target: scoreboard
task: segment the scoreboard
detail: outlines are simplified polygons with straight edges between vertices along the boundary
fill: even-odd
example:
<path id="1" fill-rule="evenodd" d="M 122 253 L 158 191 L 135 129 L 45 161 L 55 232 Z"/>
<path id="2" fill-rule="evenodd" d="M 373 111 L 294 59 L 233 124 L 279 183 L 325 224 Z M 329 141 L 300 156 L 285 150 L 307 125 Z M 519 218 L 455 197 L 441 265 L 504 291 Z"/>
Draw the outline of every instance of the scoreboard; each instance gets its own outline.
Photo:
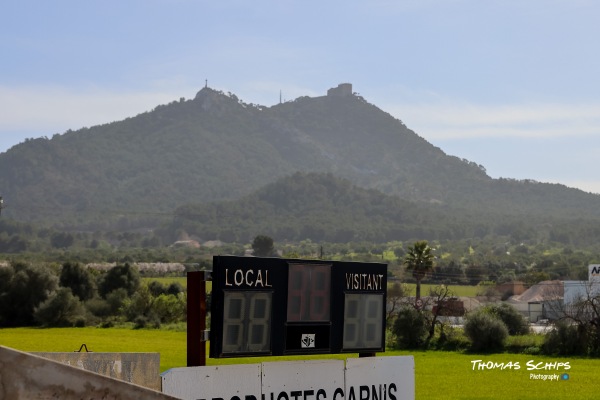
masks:
<path id="1" fill-rule="evenodd" d="M 215 256 L 213 260 L 210 344 L 210 358 L 230 357 L 356 352 L 382 352 L 385 347 L 385 316 L 387 277 L 387 264 L 226 256 Z"/>

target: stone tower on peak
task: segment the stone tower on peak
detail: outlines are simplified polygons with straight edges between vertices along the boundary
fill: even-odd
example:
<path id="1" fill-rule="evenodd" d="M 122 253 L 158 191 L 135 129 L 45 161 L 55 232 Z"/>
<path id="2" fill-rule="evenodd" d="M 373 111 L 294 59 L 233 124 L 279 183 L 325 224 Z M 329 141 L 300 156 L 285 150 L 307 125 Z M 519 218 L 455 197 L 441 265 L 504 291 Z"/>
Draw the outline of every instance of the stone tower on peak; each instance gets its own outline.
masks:
<path id="1" fill-rule="evenodd" d="M 341 83 L 335 88 L 330 88 L 327 92 L 327 96 L 335 96 L 340 97 L 351 96 L 352 94 L 352 84 L 350 83 Z"/>

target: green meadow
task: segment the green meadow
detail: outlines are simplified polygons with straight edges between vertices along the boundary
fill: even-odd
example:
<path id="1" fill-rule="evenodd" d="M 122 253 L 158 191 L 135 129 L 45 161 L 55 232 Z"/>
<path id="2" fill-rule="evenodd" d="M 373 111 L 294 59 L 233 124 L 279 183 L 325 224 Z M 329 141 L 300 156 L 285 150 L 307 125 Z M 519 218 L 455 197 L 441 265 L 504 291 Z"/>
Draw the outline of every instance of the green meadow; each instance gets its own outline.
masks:
<path id="1" fill-rule="evenodd" d="M 453 296 L 470 297 L 474 297 L 484 290 L 480 286 L 472 285 L 448 285 L 449 288 Z M 422 295 L 427 295 L 431 290 L 438 286 L 437 284 L 421 284 L 421 291 Z M 416 284 L 406 283 L 411 295 L 413 295 L 416 293 Z"/>
<path id="2" fill-rule="evenodd" d="M 183 276 L 169 276 L 167 277 L 143 277 L 141 282 L 148 284 L 153 281 L 156 281 L 160 283 L 164 286 L 168 286 L 173 283 L 179 283 L 183 288 L 187 288 L 187 277 Z M 206 285 L 206 291 L 209 292 L 212 290 L 212 282 L 207 280 Z"/>
<path id="3" fill-rule="evenodd" d="M 143 277 L 141 281 L 147 284 L 151 282 L 152 281 L 156 281 L 160 283 L 164 286 L 167 286 L 173 283 L 177 283 L 181 285 L 182 287 L 186 288 L 187 286 L 187 277 L 185 276 L 169 276 L 165 277 Z"/>
<path id="4" fill-rule="evenodd" d="M 484 355 L 434 351 L 422 352 L 388 351 L 380 355 L 391 356 L 413 356 L 415 361 L 416 399 L 423 399 L 568 399 L 597 399 L 598 383 L 597 371 L 600 366 L 600 359 L 557 358 L 504 353 L 500 354 Z M 89 351 L 97 352 L 159 352 L 161 359 L 161 371 L 186 366 L 186 332 L 181 330 L 136 330 L 121 328 L 86 328 L 20 328 L 0 329 L 0 345 L 26 351 L 72 352 L 78 350 L 85 343 Z M 331 358 L 344 359 L 358 356 L 355 354 L 323 355 L 308 357 L 286 357 L 227 359 L 207 359 L 207 365 L 262 362 L 266 361 Z M 568 374 L 568 379 L 556 381 L 533 379 L 532 375 L 559 375 Z M 568 368 L 557 365 L 568 363 Z M 533 366 L 546 369 L 532 370 Z"/>

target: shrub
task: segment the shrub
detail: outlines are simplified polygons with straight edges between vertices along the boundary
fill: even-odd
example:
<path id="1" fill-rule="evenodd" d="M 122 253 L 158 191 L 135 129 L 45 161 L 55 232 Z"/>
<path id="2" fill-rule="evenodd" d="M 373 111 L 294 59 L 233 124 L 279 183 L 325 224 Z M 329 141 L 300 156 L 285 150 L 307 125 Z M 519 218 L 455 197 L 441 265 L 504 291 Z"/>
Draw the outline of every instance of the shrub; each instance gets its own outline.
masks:
<path id="1" fill-rule="evenodd" d="M 152 316 L 146 316 L 140 315 L 133 320 L 134 324 L 133 329 L 141 329 L 149 327 L 157 329 L 161 327 L 161 323 L 160 322 L 156 317 Z"/>
<path id="2" fill-rule="evenodd" d="M 438 338 L 433 340 L 430 344 L 433 348 L 440 350 L 449 351 L 460 351 L 468 349 L 470 345 L 470 341 L 464 334 L 463 330 L 454 328 L 450 326 L 443 327 L 444 331 L 441 331 L 441 326 L 435 329 L 440 329 L 440 334 Z"/>
<path id="3" fill-rule="evenodd" d="M 509 335 L 524 335 L 529 333 L 529 324 L 521 314 L 512 306 L 506 303 L 501 303 L 499 304 L 495 304 L 485 307 L 486 312 L 490 313 L 500 319 L 507 327 Z"/>
<path id="4" fill-rule="evenodd" d="M 143 285 L 131 298 L 125 300 L 122 308 L 125 316 L 128 321 L 132 321 L 137 323 L 137 319 L 140 317 L 151 317 L 152 311 L 152 304 L 154 299 L 147 285 Z"/>
<path id="5" fill-rule="evenodd" d="M 506 342 L 505 347 L 507 351 L 512 353 L 533 354 L 538 354 L 541 352 L 541 348 L 540 348 L 544 341 L 545 335 L 533 334 L 529 334 L 527 335 L 517 335 L 508 337 Z"/>
<path id="6" fill-rule="evenodd" d="M 155 298 L 152 304 L 152 313 L 163 323 L 172 323 L 180 321 L 184 319 L 186 315 L 186 300 L 184 295 L 172 295 L 162 294 Z"/>
<path id="7" fill-rule="evenodd" d="M 142 285 L 138 291 L 130 298 L 125 300 L 122 311 L 127 320 L 135 323 L 136 327 L 155 326 L 160 326 L 161 323 L 172 323 L 184 320 L 186 315 L 186 298 L 184 293 L 180 293 L 176 295 L 162 293 L 155 297 L 151 291 L 149 285 Z"/>
<path id="8" fill-rule="evenodd" d="M 37 322 L 44 326 L 57 327 L 75 326 L 78 322 L 81 326 L 81 322 L 85 315 L 85 309 L 83 305 L 76 296 L 73 296 L 70 288 L 61 288 L 52 294 L 35 309 L 34 316 Z"/>
<path id="9" fill-rule="evenodd" d="M 113 291 L 106 295 L 106 300 L 109 305 L 110 311 L 110 315 L 118 315 L 125 303 L 128 299 L 128 295 L 126 289 L 121 288 Z"/>
<path id="10" fill-rule="evenodd" d="M 556 322 L 555 328 L 546 334 L 544 342 L 542 346 L 542 352 L 547 355 L 587 355 L 587 336 L 583 330 L 578 328 L 576 325 L 570 325 L 563 321 Z"/>
<path id="11" fill-rule="evenodd" d="M 180 283 L 176 282 L 172 282 L 168 287 L 166 291 L 166 294 L 174 295 L 176 296 L 180 293 L 184 292 L 185 290 L 183 286 Z"/>
<path id="12" fill-rule="evenodd" d="M 97 317 L 103 318 L 112 315 L 112 311 L 111 306 L 108 301 L 98 297 L 95 297 L 85 302 L 85 306 L 88 311 L 93 315 Z"/>
<path id="13" fill-rule="evenodd" d="M 411 306 L 403 306 L 398 312 L 397 316 L 392 329 L 393 332 L 396 337 L 396 342 L 399 348 L 404 349 L 412 349 L 420 347 L 423 343 L 424 339 L 427 334 L 427 320 L 423 312 L 420 311 Z"/>
<path id="14" fill-rule="evenodd" d="M 470 339 L 472 351 L 482 351 L 489 352 L 502 350 L 504 347 L 504 342 L 508 335 L 508 330 L 505 324 L 499 319 L 488 313 L 483 310 L 479 310 L 467 315 L 466 322 L 464 328 L 465 335 Z"/>
<path id="15" fill-rule="evenodd" d="M 155 280 L 148 282 L 148 288 L 153 296 L 156 297 L 167 292 L 167 288 L 160 282 Z"/>

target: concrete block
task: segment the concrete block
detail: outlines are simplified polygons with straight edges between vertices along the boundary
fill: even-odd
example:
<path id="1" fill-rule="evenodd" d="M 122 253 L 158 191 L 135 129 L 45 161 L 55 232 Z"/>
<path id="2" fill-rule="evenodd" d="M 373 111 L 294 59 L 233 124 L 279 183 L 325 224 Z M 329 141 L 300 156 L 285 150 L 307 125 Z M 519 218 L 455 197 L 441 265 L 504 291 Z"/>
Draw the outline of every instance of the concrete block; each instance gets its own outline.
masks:
<path id="1" fill-rule="evenodd" d="M 172 400 L 176 398 L 147 388 L 87 371 L 31 354 L 0 346 L 0 400 L 36 399 L 41 400 L 59 399 L 64 400 L 137 400 L 141 399 L 152 400 Z"/>
<path id="2" fill-rule="evenodd" d="M 34 352 L 35 355 L 59 362 L 63 364 L 93 372 L 106 376 L 153 389 L 153 390 L 161 391 L 160 366 L 160 353 L 124 353 L 80 352 Z"/>

